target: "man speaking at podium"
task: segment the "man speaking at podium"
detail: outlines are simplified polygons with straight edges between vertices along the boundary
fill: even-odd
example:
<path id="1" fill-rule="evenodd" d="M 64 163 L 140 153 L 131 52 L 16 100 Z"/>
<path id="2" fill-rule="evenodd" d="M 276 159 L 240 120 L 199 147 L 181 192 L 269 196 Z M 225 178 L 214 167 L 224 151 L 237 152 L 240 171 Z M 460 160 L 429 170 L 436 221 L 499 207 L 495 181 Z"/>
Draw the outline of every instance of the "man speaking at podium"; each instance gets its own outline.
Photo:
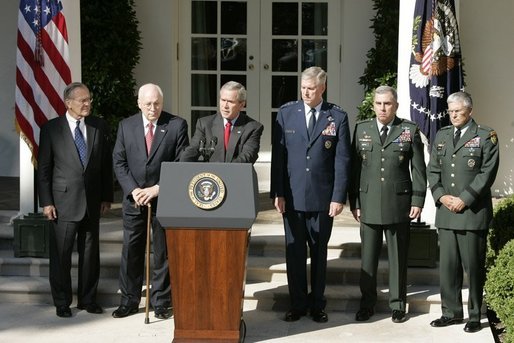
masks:
<path id="1" fill-rule="evenodd" d="M 217 162 L 254 163 L 257 159 L 260 146 L 260 140 L 263 130 L 263 125 L 245 114 L 240 112 L 246 105 L 246 88 L 238 82 L 230 81 L 223 85 L 220 91 L 219 106 L 219 113 L 198 119 L 194 135 L 191 141 L 191 145 L 182 153 L 180 162 L 197 162 L 201 156 L 204 161 Z"/>

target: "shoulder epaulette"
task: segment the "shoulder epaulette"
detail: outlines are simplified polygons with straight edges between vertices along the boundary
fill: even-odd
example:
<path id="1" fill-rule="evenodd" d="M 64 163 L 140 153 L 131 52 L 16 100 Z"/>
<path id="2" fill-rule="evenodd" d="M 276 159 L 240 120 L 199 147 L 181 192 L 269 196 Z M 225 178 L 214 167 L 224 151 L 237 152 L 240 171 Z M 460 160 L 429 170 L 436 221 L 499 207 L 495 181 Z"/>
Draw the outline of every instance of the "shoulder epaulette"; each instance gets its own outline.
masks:
<path id="1" fill-rule="evenodd" d="M 417 123 L 411 120 L 405 118 L 401 118 L 403 121 L 403 123 L 408 124 L 417 125 Z"/>
<path id="2" fill-rule="evenodd" d="M 361 120 L 356 122 L 356 124 L 360 124 L 368 122 L 375 120 L 375 117 L 371 118 L 363 119 Z"/>
<path id="3" fill-rule="evenodd" d="M 479 130 L 483 131 L 488 132 L 488 133 L 492 131 L 494 132 L 495 131 L 491 128 L 490 127 L 479 124 L 477 125 Z"/>
<path id="4" fill-rule="evenodd" d="M 291 101 L 286 103 L 279 107 L 282 108 L 288 107 L 294 104 L 296 104 L 300 101 L 296 100 L 295 101 Z"/>

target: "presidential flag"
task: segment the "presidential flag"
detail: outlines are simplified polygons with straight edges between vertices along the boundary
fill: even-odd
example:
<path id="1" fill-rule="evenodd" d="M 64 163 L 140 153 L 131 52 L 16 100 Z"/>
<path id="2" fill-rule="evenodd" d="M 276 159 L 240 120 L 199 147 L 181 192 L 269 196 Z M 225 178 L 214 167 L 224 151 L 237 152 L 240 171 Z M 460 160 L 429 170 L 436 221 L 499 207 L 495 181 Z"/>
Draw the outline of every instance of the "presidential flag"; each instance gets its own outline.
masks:
<path id="1" fill-rule="evenodd" d="M 449 124 L 446 99 L 450 94 L 463 89 L 464 85 L 461 50 L 454 0 L 416 0 L 413 29 L 412 44 L 412 51 L 409 75 L 410 85 L 410 101 L 411 119 L 417 123 L 430 144 L 434 141 L 438 129 Z"/>
<path id="2" fill-rule="evenodd" d="M 65 113 L 66 109 L 62 97 L 64 89 L 71 81 L 71 74 L 69 66 L 68 38 L 65 19 L 63 15 L 61 1 L 55 0 L 21 0 L 18 15 L 16 71 L 15 110 L 16 127 L 32 152 L 32 158 L 34 162 L 37 158 L 40 128 L 49 120 Z"/>

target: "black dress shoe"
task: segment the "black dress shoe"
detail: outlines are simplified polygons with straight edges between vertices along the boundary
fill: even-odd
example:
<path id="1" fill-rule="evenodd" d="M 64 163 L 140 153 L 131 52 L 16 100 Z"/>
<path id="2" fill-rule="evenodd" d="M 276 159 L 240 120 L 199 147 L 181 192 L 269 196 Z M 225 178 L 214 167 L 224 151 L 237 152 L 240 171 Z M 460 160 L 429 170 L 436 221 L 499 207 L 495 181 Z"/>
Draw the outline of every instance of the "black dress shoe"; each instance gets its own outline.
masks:
<path id="1" fill-rule="evenodd" d="M 356 313 L 355 320 L 358 321 L 365 321 L 369 320 L 372 315 L 374 315 L 374 310 L 372 309 L 362 308 Z"/>
<path id="2" fill-rule="evenodd" d="M 328 316 L 324 310 L 322 309 L 318 309 L 320 310 L 313 310 L 312 309 L 311 314 L 313 321 L 320 323 L 323 323 L 328 322 Z"/>
<path id="3" fill-rule="evenodd" d="M 124 305 L 120 305 L 114 312 L 113 310 L 112 316 L 115 318 L 121 318 L 126 317 L 133 314 L 137 313 L 139 309 L 136 305 L 136 307 L 132 307 Z"/>
<path id="4" fill-rule="evenodd" d="M 99 314 L 103 313 L 103 311 L 102 307 L 95 303 L 90 303 L 92 304 L 84 305 L 77 305 L 77 308 L 81 310 L 85 310 L 89 313 L 95 314 Z"/>
<path id="5" fill-rule="evenodd" d="M 56 308 L 56 314 L 58 317 L 67 318 L 71 317 L 72 315 L 71 309 L 67 306 L 59 306 L 57 307 Z"/>
<path id="6" fill-rule="evenodd" d="M 401 323 L 405 321 L 406 319 L 406 312 L 401 310 L 393 310 L 392 315 L 392 321 L 395 323 Z"/>
<path id="7" fill-rule="evenodd" d="M 301 317 L 306 315 L 306 311 L 296 310 L 295 311 L 294 309 L 287 312 L 284 319 L 287 322 L 291 322 L 298 321 Z"/>
<path id="8" fill-rule="evenodd" d="M 161 319 L 167 319 L 171 317 L 171 310 L 166 307 L 162 306 L 156 306 L 154 310 L 154 314 L 156 318 Z"/>
<path id="9" fill-rule="evenodd" d="M 463 319 L 464 318 L 452 318 L 444 316 L 441 316 L 440 318 L 433 321 L 429 324 L 433 327 L 445 327 L 450 325 L 462 323 Z"/>
<path id="10" fill-rule="evenodd" d="M 464 329 L 464 331 L 468 333 L 472 333 L 477 332 L 481 330 L 481 323 L 476 321 L 468 321 L 465 326 Z"/>

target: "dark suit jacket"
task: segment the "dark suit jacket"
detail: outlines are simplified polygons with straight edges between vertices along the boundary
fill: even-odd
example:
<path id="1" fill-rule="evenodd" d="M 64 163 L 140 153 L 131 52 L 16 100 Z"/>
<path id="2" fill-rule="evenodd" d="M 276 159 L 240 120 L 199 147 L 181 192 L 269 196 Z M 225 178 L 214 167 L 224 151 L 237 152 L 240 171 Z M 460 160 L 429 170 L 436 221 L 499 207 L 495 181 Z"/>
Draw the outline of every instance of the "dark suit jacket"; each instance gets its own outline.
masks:
<path id="1" fill-rule="evenodd" d="M 92 221 L 100 220 L 100 206 L 102 201 L 113 202 L 113 181 L 111 151 L 111 146 L 109 142 L 107 125 L 103 119 L 90 116 L 85 118 L 87 137 L 87 162 L 84 170 L 83 169 L 66 116 L 62 116 L 51 120 L 42 127 L 40 134 L 40 143 L 38 159 L 38 187 L 40 206 L 55 205 L 60 221 L 79 221 L 83 219 L 86 211 Z"/>
<path id="2" fill-rule="evenodd" d="M 350 163 L 350 136 L 347 115 L 340 107 L 329 103 L 323 102 L 315 128 L 314 133 L 310 140 L 308 138 L 303 100 L 282 105 L 276 119 L 272 151 L 271 180 L 271 187 L 270 194 L 271 198 L 280 197 L 285 197 L 287 208 L 298 211 L 319 212 L 328 210 L 331 202 L 346 203 Z"/>
<path id="3" fill-rule="evenodd" d="M 411 121 L 395 117 L 383 147 L 380 141 L 380 135 L 377 128 L 376 118 L 369 119 L 356 124 L 352 144 L 352 178 L 349 196 L 351 209 L 361 209 L 361 221 L 368 224 L 377 224 L 381 225 L 405 223 L 410 221 L 409 214 L 411 206 L 423 207 L 427 188 L 426 175 L 426 165 L 424 161 L 424 148 L 417 125 Z"/>
<path id="4" fill-rule="evenodd" d="M 226 156 L 224 149 L 224 127 L 222 115 L 216 112 L 216 114 L 198 119 L 194 135 L 191 140 L 191 144 L 184 152 L 181 157 L 181 161 L 190 162 L 196 162 L 200 156 L 199 149 L 201 139 L 209 147 L 213 137 L 216 137 L 217 143 L 214 151 L 209 161 L 212 162 L 255 163 L 258 157 L 258 153 L 260 148 L 260 140 L 263 130 L 263 125 L 241 112 L 232 129 L 227 149 Z"/>
<path id="5" fill-rule="evenodd" d="M 428 169 L 428 179 L 437 208 L 435 225 L 440 228 L 445 228 L 459 230 L 486 230 L 492 218 L 492 204 L 490 188 L 495 180 L 499 165 L 499 151 L 496 133 L 490 128 L 477 125 L 475 121 L 471 119 L 470 125 L 454 148 L 453 143 L 453 137 L 454 133 L 453 126 L 448 126 L 439 130 L 432 146 L 430 161 Z M 438 201 L 440 197 L 447 194 L 461 198 L 466 206 L 461 213 L 452 213 Z"/>
<path id="6" fill-rule="evenodd" d="M 140 214 L 139 210 L 135 208 L 131 194 L 134 189 L 150 187 L 159 183 L 161 166 L 162 162 L 178 161 L 181 152 L 188 145 L 187 124 L 185 120 L 181 118 L 163 111 L 158 119 L 156 127 L 150 155 L 147 156 L 142 113 L 138 113 L 121 121 L 118 128 L 116 141 L 113 153 L 114 170 L 118 181 L 122 187 L 124 195 L 123 206 L 125 213 Z M 152 209 L 156 209 L 156 198 L 152 203 Z"/>

